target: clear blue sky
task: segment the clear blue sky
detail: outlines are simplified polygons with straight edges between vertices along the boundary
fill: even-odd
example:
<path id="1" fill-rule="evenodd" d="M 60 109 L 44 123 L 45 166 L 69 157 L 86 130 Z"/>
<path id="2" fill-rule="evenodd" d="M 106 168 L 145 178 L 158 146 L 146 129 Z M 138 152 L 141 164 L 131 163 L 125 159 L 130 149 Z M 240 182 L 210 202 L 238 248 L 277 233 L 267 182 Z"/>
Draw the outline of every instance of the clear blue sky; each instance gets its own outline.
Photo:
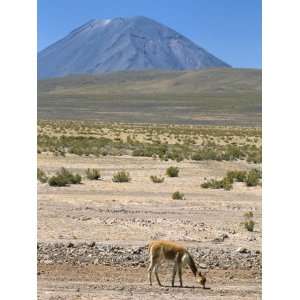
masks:
<path id="1" fill-rule="evenodd" d="M 261 68 L 261 0 L 149 0 L 38 0 L 38 52 L 52 43 L 68 34 L 70 31 L 91 19 L 104 19 L 118 17 L 137 16 L 146 16 L 164 24 L 184 35 L 213 54 L 235 67 Z"/>

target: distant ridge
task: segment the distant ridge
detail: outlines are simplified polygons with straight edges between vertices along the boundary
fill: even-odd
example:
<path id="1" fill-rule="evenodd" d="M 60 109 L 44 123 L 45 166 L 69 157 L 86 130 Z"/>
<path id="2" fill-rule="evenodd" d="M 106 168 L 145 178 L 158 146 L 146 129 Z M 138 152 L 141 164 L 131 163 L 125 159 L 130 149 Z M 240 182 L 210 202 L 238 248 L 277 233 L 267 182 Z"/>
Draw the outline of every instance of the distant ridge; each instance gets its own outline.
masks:
<path id="1" fill-rule="evenodd" d="M 184 70 L 231 67 L 229 65 L 211 54 L 191 41 L 187 38 L 168 27 L 146 17 L 138 16 L 139 17 L 122 18 L 118 18 L 103 20 L 92 20 L 70 32 L 67 36 L 38 53 L 38 79 L 56 77 L 60 77 L 73 74 L 96 74 L 115 71 L 138 70 L 147 70 L 151 69 L 162 70 Z"/>

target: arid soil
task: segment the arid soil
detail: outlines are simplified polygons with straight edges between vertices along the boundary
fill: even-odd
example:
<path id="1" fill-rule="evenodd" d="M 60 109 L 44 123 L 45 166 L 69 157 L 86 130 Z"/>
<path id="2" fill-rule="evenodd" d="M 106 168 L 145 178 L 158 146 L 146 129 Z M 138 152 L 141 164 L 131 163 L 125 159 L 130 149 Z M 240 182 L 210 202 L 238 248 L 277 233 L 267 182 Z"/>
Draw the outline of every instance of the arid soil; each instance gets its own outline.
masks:
<path id="1" fill-rule="evenodd" d="M 44 153 L 38 155 L 38 166 L 48 174 L 53 173 L 63 166 L 84 176 L 85 168 L 97 168 L 101 170 L 102 179 L 95 181 L 84 179 L 82 184 L 65 187 L 51 187 L 47 184 L 38 183 L 38 299 L 208 299 L 261 299 L 261 187 L 246 187 L 244 183 L 235 183 L 231 191 L 203 189 L 200 185 L 205 179 L 223 177 L 228 170 L 248 170 L 256 166 L 243 161 L 224 162 L 208 161 L 199 162 L 186 160 L 179 163 L 172 161 L 165 162 L 158 159 L 124 156 L 116 157 L 107 156 L 98 158 L 69 155 L 63 157 Z M 155 284 L 149 287 L 146 272 L 148 264 L 145 246 L 151 239 L 169 239 L 181 242 L 191 251 L 197 262 L 207 274 L 209 289 L 201 289 L 192 276 L 190 270 L 186 269 L 183 276 L 185 288 L 170 288 L 171 266 L 167 264 L 160 272 L 162 280 L 167 287 L 160 288 Z M 123 169 L 128 170 L 133 181 L 127 183 L 115 183 L 111 180 L 113 173 Z M 249 232 L 241 225 L 244 213 L 253 211 L 255 224 L 255 232 Z M 180 170 L 178 179 L 165 176 L 166 168 L 172 165 L 178 166 Z M 158 185 L 150 180 L 149 175 L 164 175 L 166 180 Z M 172 200 L 171 196 L 176 190 L 185 193 L 185 200 Z"/>

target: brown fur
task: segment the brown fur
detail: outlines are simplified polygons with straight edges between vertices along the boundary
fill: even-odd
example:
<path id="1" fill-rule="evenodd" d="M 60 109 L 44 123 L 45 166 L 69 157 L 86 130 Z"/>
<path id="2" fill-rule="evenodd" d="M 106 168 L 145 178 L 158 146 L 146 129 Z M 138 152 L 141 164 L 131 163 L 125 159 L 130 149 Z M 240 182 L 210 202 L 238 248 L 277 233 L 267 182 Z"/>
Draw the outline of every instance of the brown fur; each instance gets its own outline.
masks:
<path id="1" fill-rule="evenodd" d="M 206 279 L 204 275 L 197 271 L 197 268 L 193 259 L 190 253 L 182 246 L 174 242 L 162 240 L 155 241 L 151 241 L 148 245 L 150 260 L 150 264 L 148 269 L 150 286 L 152 283 L 152 278 L 151 276 L 154 271 L 158 284 L 161 285 L 158 275 L 158 270 L 160 263 L 164 260 L 170 260 L 174 261 L 174 265 L 172 279 L 172 286 L 174 286 L 175 277 L 177 272 L 178 272 L 180 283 L 181 288 L 182 286 L 182 267 L 184 264 L 188 264 L 194 275 L 202 286 L 205 287 Z"/>

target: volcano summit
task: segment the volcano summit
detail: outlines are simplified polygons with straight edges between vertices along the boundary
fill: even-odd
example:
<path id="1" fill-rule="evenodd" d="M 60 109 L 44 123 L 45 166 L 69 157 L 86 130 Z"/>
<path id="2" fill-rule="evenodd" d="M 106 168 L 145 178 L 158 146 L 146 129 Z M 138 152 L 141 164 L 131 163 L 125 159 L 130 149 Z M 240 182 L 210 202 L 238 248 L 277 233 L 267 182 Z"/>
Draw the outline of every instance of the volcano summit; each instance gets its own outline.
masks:
<path id="1" fill-rule="evenodd" d="M 132 17 L 128 18 L 118 18 L 103 20 L 92 20 L 71 32 L 65 37 L 38 53 L 38 79 L 66 76 L 73 74 L 95 74 L 107 72 L 126 70 L 146 70 L 150 69 L 163 70 L 186 70 L 229 67 L 231 66 L 211 54 L 187 38 L 168 27 L 146 17 Z"/>

